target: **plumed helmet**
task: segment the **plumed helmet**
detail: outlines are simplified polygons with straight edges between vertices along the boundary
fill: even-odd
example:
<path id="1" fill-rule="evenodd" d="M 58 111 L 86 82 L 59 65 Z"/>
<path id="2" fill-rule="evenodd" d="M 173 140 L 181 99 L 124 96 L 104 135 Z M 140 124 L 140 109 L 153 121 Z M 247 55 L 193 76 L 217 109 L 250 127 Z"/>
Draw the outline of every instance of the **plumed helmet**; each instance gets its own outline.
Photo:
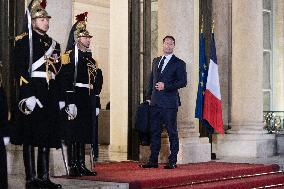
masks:
<path id="1" fill-rule="evenodd" d="M 89 38 L 93 37 L 91 36 L 86 28 L 87 26 L 87 16 L 88 12 L 85 12 L 76 16 L 77 23 L 76 26 L 76 30 L 74 32 L 74 38 L 75 40 L 80 37 L 91 37 Z"/>
<path id="2" fill-rule="evenodd" d="M 46 10 L 45 9 L 47 4 L 46 0 L 32 0 L 29 6 L 29 8 L 31 16 L 32 19 L 39 18 L 51 18 L 50 14 L 49 16 Z"/>
<path id="3" fill-rule="evenodd" d="M 72 26 L 71 31 L 70 31 L 67 45 L 66 50 L 67 51 L 73 48 L 75 41 L 77 41 L 79 37 L 88 37 L 92 38 L 93 37 L 86 28 L 87 26 L 87 16 L 88 12 L 85 12 L 78 15 L 76 15 L 76 23 Z"/>

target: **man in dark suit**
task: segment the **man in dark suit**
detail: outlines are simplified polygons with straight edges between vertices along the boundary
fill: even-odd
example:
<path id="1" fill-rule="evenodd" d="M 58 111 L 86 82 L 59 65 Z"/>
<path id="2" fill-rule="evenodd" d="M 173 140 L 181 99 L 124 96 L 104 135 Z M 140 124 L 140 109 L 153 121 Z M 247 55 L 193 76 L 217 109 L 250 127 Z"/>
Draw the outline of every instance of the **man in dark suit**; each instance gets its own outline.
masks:
<path id="1" fill-rule="evenodd" d="M 151 128 L 151 154 L 149 160 L 146 164 L 141 165 L 142 168 L 158 168 L 158 157 L 161 146 L 161 137 L 162 125 L 164 124 L 166 129 L 169 136 L 170 145 L 170 149 L 171 153 L 168 158 L 168 163 L 163 167 L 166 169 L 172 169 L 176 168 L 177 156 L 179 149 L 179 141 L 177 127 L 177 116 L 178 106 L 180 106 L 180 100 L 179 96 L 178 89 L 185 87 L 187 84 L 187 79 L 186 66 L 185 62 L 174 55 L 173 52 L 175 45 L 175 40 L 173 36 L 166 36 L 163 40 L 163 56 L 158 57 L 153 60 L 151 77 L 150 77 L 148 90 L 146 98 L 150 104 L 151 108 L 150 110 L 151 114 L 150 118 Z"/>

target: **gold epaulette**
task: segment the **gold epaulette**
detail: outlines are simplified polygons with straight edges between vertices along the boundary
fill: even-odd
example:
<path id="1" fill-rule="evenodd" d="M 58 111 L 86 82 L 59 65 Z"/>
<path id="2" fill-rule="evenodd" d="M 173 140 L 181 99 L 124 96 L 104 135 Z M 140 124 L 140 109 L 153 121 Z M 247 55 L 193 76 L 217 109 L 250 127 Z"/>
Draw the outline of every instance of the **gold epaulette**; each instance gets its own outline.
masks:
<path id="1" fill-rule="evenodd" d="M 24 84 L 28 84 L 29 83 L 22 75 L 20 78 L 20 86 L 22 86 Z"/>
<path id="2" fill-rule="evenodd" d="M 70 54 L 72 50 L 70 50 L 61 55 L 61 62 L 63 65 L 68 64 L 71 62 L 70 59 Z"/>
<path id="3" fill-rule="evenodd" d="M 22 38 L 28 35 L 28 33 L 26 32 L 23 33 L 15 37 L 15 41 L 21 40 Z"/>

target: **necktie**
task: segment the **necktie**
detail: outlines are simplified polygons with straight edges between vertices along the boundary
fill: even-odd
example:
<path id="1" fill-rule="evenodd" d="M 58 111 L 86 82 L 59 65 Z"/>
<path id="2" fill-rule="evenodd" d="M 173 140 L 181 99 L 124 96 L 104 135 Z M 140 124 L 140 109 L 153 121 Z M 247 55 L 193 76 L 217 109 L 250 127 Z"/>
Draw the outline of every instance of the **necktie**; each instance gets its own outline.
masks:
<path id="1" fill-rule="evenodd" d="M 161 74 L 162 69 L 165 61 L 166 57 L 164 56 L 161 61 L 160 63 L 157 71 L 158 71 L 158 74 Z"/>

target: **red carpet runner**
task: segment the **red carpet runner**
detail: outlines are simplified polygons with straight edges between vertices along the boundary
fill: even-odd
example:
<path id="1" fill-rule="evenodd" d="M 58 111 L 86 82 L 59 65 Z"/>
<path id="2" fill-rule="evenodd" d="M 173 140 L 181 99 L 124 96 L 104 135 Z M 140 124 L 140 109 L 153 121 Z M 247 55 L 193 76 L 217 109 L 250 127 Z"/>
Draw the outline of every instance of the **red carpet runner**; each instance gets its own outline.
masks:
<path id="1" fill-rule="evenodd" d="M 240 176 L 244 177 L 246 175 L 252 175 L 260 173 L 266 173 L 278 171 L 279 169 L 278 165 L 247 164 L 243 163 L 225 163 L 215 162 L 199 163 L 179 165 L 177 169 L 169 170 L 163 169 L 163 165 L 161 165 L 156 169 L 143 169 L 139 167 L 139 163 L 135 162 L 121 162 L 117 163 L 101 163 L 97 164 L 95 169 L 99 175 L 92 177 L 86 177 L 75 178 L 78 179 L 124 183 L 129 183 L 129 189 L 156 188 L 172 188 L 177 189 L 192 188 L 196 189 L 203 188 L 213 189 L 232 188 L 251 188 L 271 185 L 276 184 L 284 184 L 284 174 L 282 173 L 264 175 L 246 176 L 249 178 L 240 178 Z M 233 179 L 230 177 L 238 177 Z"/>

